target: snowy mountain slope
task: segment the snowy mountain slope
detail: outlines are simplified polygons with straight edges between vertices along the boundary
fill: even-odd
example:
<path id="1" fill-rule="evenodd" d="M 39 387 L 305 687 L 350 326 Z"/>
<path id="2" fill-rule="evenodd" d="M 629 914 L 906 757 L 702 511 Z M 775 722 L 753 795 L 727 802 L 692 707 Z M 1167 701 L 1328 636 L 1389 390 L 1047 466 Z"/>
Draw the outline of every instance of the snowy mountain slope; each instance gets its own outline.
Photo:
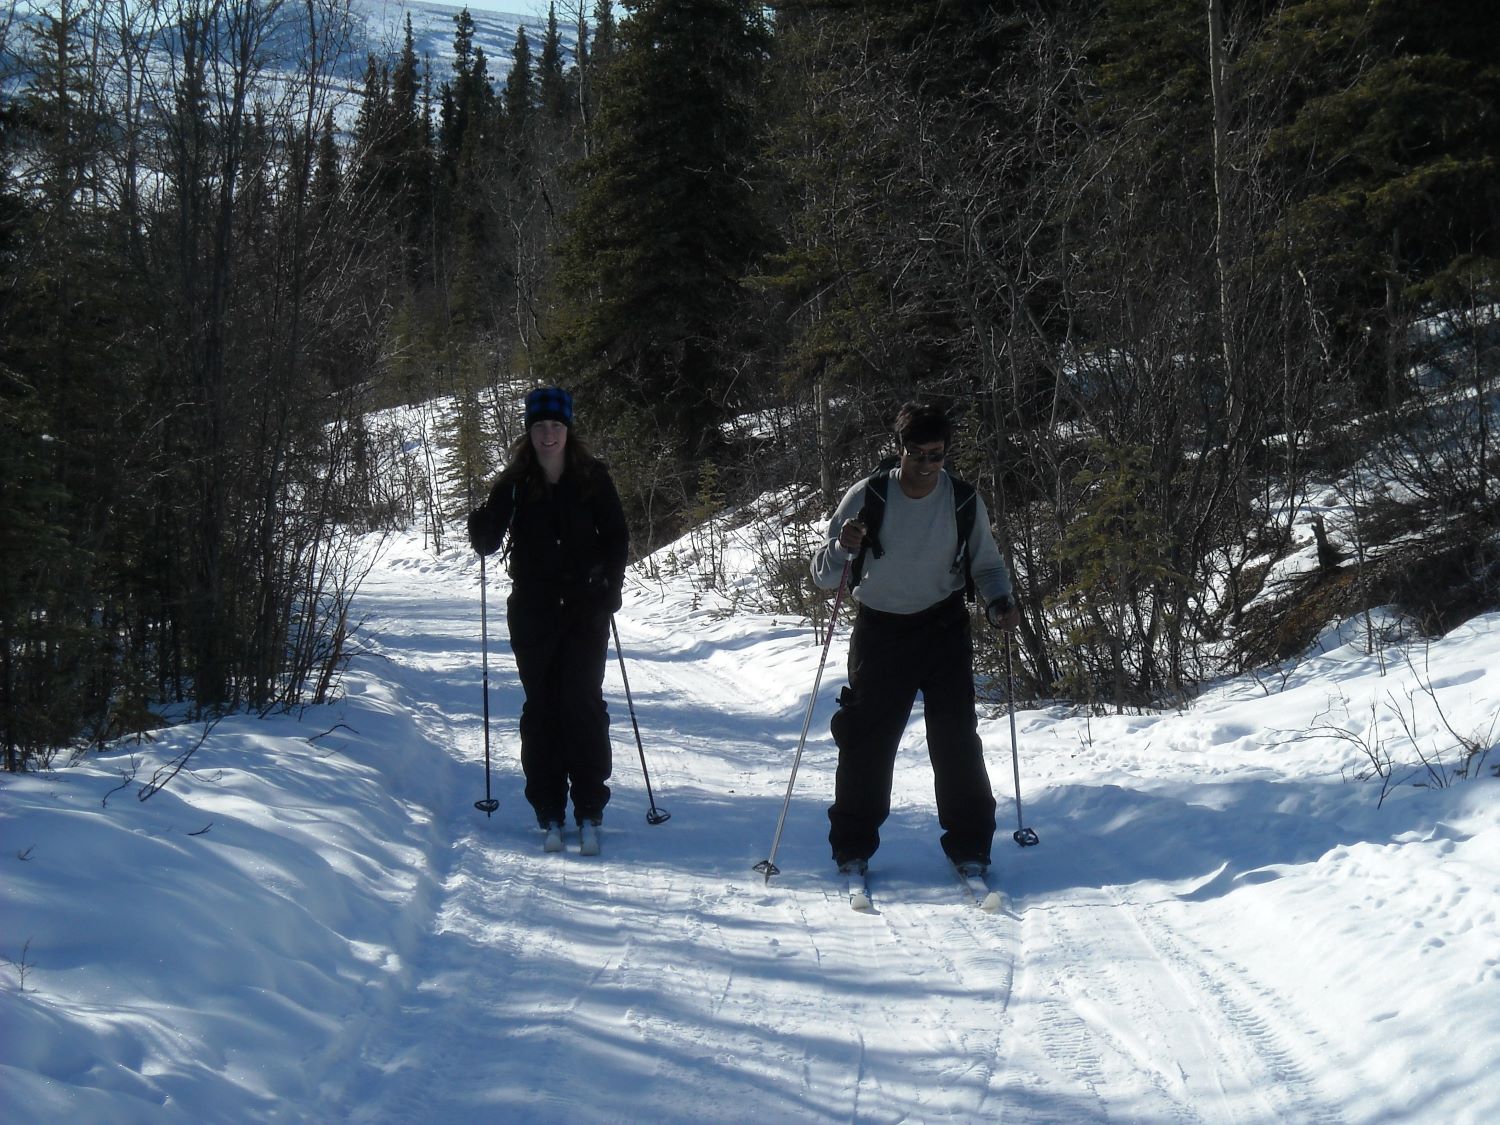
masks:
<path id="1" fill-rule="evenodd" d="M 452 74 L 455 19 L 466 5 L 425 3 L 418 0 L 353 0 L 353 11 L 362 18 L 364 29 L 363 42 L 367 49 L 394 58 L 402 46 L 406 16 L 411 18 L 416 57 L 431 59 L 435 83 L 445 80 Z M 473 6 L 467 8 L 474 25 L 474 45 L 484 51 L 491 80 L 499 84 L 510 70 L 518 28 L 524 28 L 534 61 L 539 55 L 546 28 L 546 17 L 522 12 L 493 11 Z M 568 23 L 568 5 L 560 4 L 557 9 L 564 68 L 574 65 L 577 38 L 577 25 Z M 357 56 L 362 65 L 364 55 L 361 51 Z"/>
<path id="2" fill-rule="evenodd" d="M 1435 748 L 1443 725 L 1417 686 L 1427 684 L 1455 730 L 1494 729 L 1500 614 L 1480 618 L 1406 662 L 1387 650 L 1384 663 L 1337 637 L 1281 680 L 1225 682 L 1188 711 L 1085 719 L 1054 708 L 1021 713 L 1019 745 L 1026 813 L 1040 846 L 1013 846 L 1009 730 L 1001 714 L 982 729 L 1001 806 L 994 880 L 1010 894 L 1010 910 L 987 916 L 967 903 L 940 854 L 918 716 L 899 763 L 893 816 L 871 873 L 877 913 L 858 915 L 845 905 L 823 842 L 834 757 L 826 732 L 848 633 L 837 633 L 771 884 L 750 870 L 768 852 L 820 647 L 805 621 L 722 612 L 685 572 L 650 583 L 633 576 L 618 624 L 657 799 L 673 819 L 652 827 L 615 662 L 609 672 L 617 766 L 602 858 L 544 854 L 521 795 L 514 722 L 520 695 L 504 639 L 504 578 L 489 582 L 495 817 L 473 809 L 484 788 L 477 564 L 464 548 L 433 557 L 413 535 L 390 543 L 358 599 L 366 623 L 343 701 L 290 717 L 230 717 L 208 732 L 185 769 L 145 802 L 140 786 L 204 734 L 193 726 L 72 768 L 0 780 L 0 857 L 7 866 L 0 917 L 0 1112 L 10 1121 L 473 1121 L 908 1120 L 1487 1121 L 1500 1110 L 1490 1073 L 1500 1038 L 1500 782 L 1490 777 L 1435 789 L 1357 783 L 1358 753 L 1327 730 L 1336 699 L 1350 731 L 1401 729 L 1387 701 L 1417 698 L 1411 729 Z"/>
<path id="3" fill-rule="evenodd" d="M 335 36 L 339 51 L 331 61 L 333 83 L 346 100 L 360 94 L 369 55 L 394 63 L 402 50 L 407 16 L 411 18 L 415 54 L 429 69 L 434 90 L 453 78 L 455 20 L 465 6 L 425 3 L 415 0 L 351 0 L 348 37 Z M 546 30 L 545 15 L 468 8 L 473 24 L 473 47 L 483 51 L 492 84 L 499 88 L 511 69 L 518 29 L 525 28 L 534 61 L 539 57 Z M 309 35 L 307 9 L 288 5 L 268 14 L 262 72 L 267 78 L 292 71 L 308 53 Z M 23 67 L 18 55 L 27 43 L 22 27 L 40 20 L 39 10 L 25 6 L 13 12 L 17 23 L 0 50 L 0 91 L 11 92 Z M 559 37 L 564 70 L 576 62 L 577 26 L 566 21 L 565 6 L 559 6 Z M 102 20 L 106 43 L 118 35 L 110 18 Z M 351 116 L 355 107 L 340 105 Z M 319 18 L 326 21 L 326 13 L 318 12 Z M 331 49 L 326 41 L 320 49 Z"/>

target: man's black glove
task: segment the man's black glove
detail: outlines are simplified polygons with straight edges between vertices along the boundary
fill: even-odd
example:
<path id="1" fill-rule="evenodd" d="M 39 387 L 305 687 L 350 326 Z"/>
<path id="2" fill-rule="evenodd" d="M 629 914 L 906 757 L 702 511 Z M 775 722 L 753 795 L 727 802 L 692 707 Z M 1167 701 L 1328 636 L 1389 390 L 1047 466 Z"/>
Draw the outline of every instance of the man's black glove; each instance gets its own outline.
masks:
<path id="1" fill-rule="evenodd" d="M 1012 598 L 1008 595 L 1001 595 L 990 601 L 986 608 L 986 618 L 993 627 L 1000 628 L 1005 626 L 1015 609 Z"/>
<path id="2" fill-rule="evenodd" d="M 500 546 L 504 533 L 503 529 L 496 528 L 493 518 L 486 508 L 480 508 L 470 513 L 467 522 L 468 535 L 471 545 L 476 552 L 482 555 L 492 555 Z"/>

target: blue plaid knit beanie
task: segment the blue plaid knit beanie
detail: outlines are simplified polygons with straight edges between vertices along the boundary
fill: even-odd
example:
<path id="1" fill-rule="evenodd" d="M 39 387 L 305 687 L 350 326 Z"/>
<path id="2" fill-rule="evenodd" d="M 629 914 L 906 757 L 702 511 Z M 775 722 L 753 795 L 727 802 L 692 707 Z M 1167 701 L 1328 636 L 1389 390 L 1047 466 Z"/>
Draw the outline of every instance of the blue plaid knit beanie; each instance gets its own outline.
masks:
<path id="1" fill-rule="evenodd" d="M 536 422 L 550 420 L 561 422 L 566 426 L 571 427 L 573 414 L 572 397 L 567 391 L 557 387 L 540 387 L 528 392 L 525 401 L 525 418 L 524 423 L 527 430 Z"/>

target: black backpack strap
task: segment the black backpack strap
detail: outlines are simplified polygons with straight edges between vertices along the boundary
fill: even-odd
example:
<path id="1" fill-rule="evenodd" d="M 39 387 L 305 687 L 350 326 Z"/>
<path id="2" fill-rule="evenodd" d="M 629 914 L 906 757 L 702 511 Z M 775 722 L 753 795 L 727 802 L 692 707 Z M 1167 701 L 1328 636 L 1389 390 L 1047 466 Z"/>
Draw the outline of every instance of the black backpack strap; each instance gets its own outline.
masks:
<path id="1" fill-rule="evenodd" d="M 885 512 L 890 478 L 888 466 L 883 466 L 865 480 L 862 505 L 856 518 L 865 528 L 865 536 L 859 551 L 851 562 L 849 584 L 851 590 L 858 585 L 867 554 L 871 554 L 877 559 L 883 556 L 879 533 Z"/>
<path id="2" fill-rule="evenodd" d="M 865 481 L 864 499 L 857 518 L 866 528 L 864 542 L 851 564 L 849 586 L 852 590 L 859 583 L 867 553 L 878 559 L 884 555 L 879 534 L 886 508 L 891 464 L 884 464 Z M 965 597 L 972 601 L 974 597 L 974 586 L 971 572 L 969 543 L 977 516 L 977 492 L 973 485 L 956 477 L 950 477 L 953 494 L 957 542 L 957 548 L 951 569 L 956 573 L 962 568 L 965 579 Z"/>
<path id="3" fill-rule="evenodd" d="M 974 486 L 955 477 L 950 479 L 953 491 L 957 534 L 957 549 L 952 568 L 955 573 L 962 567 L 965 579 L 965 597 L 972 601 L 974 597 L 974 585 L 971 571 L 969 543 L 976 520 L 977 510 L 977 492 Z"/>

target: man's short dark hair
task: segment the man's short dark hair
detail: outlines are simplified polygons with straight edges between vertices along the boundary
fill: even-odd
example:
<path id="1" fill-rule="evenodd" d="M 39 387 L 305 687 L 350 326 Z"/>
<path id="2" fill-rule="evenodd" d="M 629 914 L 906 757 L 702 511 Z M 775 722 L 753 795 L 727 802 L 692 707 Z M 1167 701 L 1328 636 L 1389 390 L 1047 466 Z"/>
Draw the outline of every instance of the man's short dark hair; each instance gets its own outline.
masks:
<path id="1" fill-rule="evenodd" d="M 895 427 L 896 436 L 902 445 L 919 445 L 942 441 L 945 447 L 951 442 L 952 429 L 946 411 L 934 403 L 910 401 L 902 406 L 896 418 Z"/>

